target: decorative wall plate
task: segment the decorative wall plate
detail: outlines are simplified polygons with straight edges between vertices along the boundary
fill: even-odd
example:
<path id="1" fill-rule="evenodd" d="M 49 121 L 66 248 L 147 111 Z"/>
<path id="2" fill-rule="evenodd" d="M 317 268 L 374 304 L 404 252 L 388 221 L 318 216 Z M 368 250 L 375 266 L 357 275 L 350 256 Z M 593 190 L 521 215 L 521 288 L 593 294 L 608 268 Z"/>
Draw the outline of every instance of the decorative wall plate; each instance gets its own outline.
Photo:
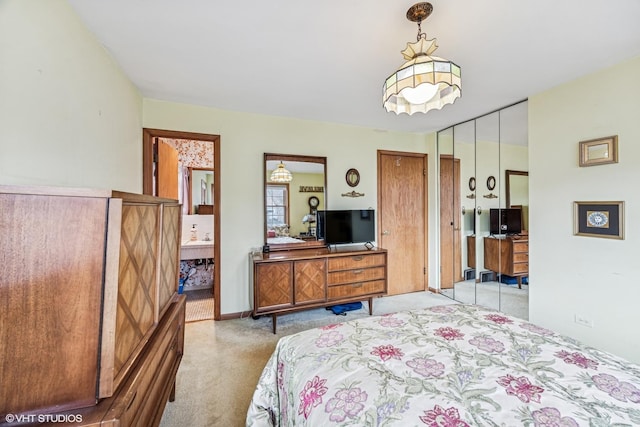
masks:
<path id="1" fill-rule="evenodd" d="M 608 227 L 609 221 L 609 217 L 608 212 L 594 211 L 587 211 L 587 223 L 589 227 L 594 227 L 603 228 Z"/>

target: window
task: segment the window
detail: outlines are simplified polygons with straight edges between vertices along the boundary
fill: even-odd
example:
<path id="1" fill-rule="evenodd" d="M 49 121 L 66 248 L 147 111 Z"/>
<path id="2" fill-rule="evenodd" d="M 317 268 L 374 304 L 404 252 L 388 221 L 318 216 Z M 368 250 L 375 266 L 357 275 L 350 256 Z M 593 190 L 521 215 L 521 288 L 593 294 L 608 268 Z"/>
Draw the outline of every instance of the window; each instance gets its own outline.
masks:
<path id="1" fill-rule="evenodd" d="M 289 203 L 288 188 L 288 184 L 267 184 L 266 195 L 267 227 L 286 225 L 289 223 L 289 211 L 288 207 Z"/>

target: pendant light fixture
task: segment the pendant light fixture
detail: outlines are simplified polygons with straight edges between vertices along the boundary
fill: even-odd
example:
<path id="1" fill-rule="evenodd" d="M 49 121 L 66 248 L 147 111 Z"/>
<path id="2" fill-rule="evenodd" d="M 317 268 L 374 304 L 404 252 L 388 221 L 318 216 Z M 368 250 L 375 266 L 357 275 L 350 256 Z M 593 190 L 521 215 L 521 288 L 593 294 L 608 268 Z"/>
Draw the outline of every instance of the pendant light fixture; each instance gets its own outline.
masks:
<path id="1" fill-rule="evenodd" d="M 291 172 L 286 169 L 282 161 L 281 161 L 277 168 L 273 170 L 270 177 L 270 181 L 273 182 L 283 183 L 287 183 L 292 181 L 292 176 Z"/>
<path id="2" fill-rule="evenodd" d="M 404 113 L 411 115 L 417 112 L 425 113 L 433 109 L 440 109 L 447 104 L 451 104 L 461 96 L 461 68 L 449 60 L 430 55 L 437 49 L 436 39 L 427 40 L 426 34 L 421 32 L 421 22 L 429 16 L 434 9 L 429 2 L 422 2 L 414 5 L 408 10 L 406 16 L 408 20 L 418 23 L 418 30 L 417 41 L 413 43 L 409 42 L 402 52 L 406 62 L 387 78 L 383 86 L 383 105 L 387 112 L 392 111 L 397 114 Z"/>

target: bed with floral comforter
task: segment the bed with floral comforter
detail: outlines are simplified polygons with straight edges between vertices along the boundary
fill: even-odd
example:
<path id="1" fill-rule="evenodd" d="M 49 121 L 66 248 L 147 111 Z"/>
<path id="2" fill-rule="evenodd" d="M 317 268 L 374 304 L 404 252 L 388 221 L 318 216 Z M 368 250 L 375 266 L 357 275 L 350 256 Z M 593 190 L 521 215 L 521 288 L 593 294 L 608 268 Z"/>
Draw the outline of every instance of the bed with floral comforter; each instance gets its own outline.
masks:
<path id="1" fill-rule="evenodd" d="M 447 305 L 351 321 L 310 330 L 282 338 L 262 373 L 247 414 L 246 426 L 425 426 L 607 426 L 640 425 L 640 367 L 611 354 L 588 347 L 574 340 L 519 319 L 473 305 Z"/>

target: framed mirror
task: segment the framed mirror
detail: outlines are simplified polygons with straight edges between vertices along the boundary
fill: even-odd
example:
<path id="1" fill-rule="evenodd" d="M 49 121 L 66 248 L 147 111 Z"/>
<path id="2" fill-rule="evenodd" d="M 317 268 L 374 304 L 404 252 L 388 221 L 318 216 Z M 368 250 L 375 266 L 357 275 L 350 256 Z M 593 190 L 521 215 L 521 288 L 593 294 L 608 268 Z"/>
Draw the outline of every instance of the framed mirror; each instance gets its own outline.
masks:
<path id="1" fill-rule="evenodd" d="M 181 203 L 188 206 L 188 210 L 187 214 L 196 215 L 209 215 L 213 214 L 213 196 L 214 192 L 213 173 L 213 169 L 197 168 L 188 167 L 183 170 L 184 176 L 179 176 L 179 185 L 184 187 L 184 182 L 188 183 L 184 191 L 185 195 L 181 195 L 182 198 Z"/>
<path id="2" fill-rule="evenodd" d="M 528 178 L 528 171 L 505 170 L 505 199 L 507 208 L 517 208 L 521 209 L 521 220 L 522 230 L 524 231 L 528 230 L 528 213 L 529 209 Z"/>
<path id="3" fill-rule="evenodd" d="M 515 205 L 519 206 L 528 205 L 528 171 L 505 170 L 505 189 L 506 207 L 509 208 Z"/>
<path id="4" fill-rule="evenodd" d="M 346 176 L 346 180 L 347 184 L 351 187 L 355 187 L 359 184 L 360 178 L 360 176 L 358 170 L 354 168 L 352 168 L 347 171 Z"/>
<path id="5" fill-rule="evenodd" d="M 270 153 L 264 153 L 264 241 L 271 251 L 298 249 L 324 246 L 324 241 L 316 239 L 316 221 L 315 210 L 326 210 L 326 157 Z"/>

